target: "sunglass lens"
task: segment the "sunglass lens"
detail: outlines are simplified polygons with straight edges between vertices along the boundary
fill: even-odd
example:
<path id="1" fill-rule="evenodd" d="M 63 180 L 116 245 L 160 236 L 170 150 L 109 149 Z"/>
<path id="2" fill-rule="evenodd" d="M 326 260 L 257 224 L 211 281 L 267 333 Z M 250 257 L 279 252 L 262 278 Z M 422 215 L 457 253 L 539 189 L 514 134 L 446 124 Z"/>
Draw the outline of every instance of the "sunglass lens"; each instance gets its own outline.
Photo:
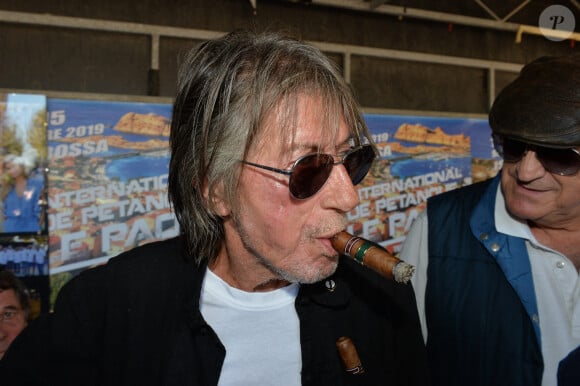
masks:
<path id="1" fill-rule="evenodd" d="M 373 149 L 370 145 L 366 145 L 347 155 L 344 160 L 344 164 L 353 183 L 355 185 L 359 184 L 364 178 L 367 174 L 370 169 L 375 158 L 375 154 Z"/>
<path id="2" fill-rule="evenodd" d="M 313 195 L 320 190 L 330 175 L 333 167 L 333 160 L 332 156 L 325 154 L 312 154 L 301 159 L 295 166 L 289 184 L 290 191 L 295 198 L 300 199 L 304 199 Z"/>
<path id="3" fill-rule="evenodd" d="M 580 155 L 571 149 L 558 149 L 539 147 L 536 150 L 538 159 L 542 164 L 545 169 L 552 173 L 563 175 L 571 175 L 577 173 L 580 169 Z"/>
<path id="4" fill-rule="evenodd" d="M 501 148 L 500 152 L 503 157 L 504 161 L 509 162 L 515 162 L 521 159 L 527 148 L 526 143 L 508 138 L 504 138 L 501 144 Z"/>

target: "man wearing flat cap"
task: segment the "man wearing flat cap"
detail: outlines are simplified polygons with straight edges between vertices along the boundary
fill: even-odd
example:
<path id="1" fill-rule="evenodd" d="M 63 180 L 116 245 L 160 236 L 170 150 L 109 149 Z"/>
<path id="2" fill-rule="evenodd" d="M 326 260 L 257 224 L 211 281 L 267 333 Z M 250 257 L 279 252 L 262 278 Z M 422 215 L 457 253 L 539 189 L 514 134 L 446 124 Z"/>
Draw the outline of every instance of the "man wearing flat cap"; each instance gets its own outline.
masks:
<path id="1" fill-rule="evenodd" d="M 495 178 L 436 196 L 428 201 L 427 208 L 414 223 L 401 252 L 401 258 L 417 267 L 413 281 L 434 385 L 462 385 L 556 386 L 559 362 L 562 370 L 580 369 L 580 363 L 570 365 L 571 355 L 580 344 L 580 141 L 580 54 L 564 57 L 542 57 L 524 66 L 519 76 L 498 95 L 488 115 L 494 142 L 504 161 L 502 170 Z"/>

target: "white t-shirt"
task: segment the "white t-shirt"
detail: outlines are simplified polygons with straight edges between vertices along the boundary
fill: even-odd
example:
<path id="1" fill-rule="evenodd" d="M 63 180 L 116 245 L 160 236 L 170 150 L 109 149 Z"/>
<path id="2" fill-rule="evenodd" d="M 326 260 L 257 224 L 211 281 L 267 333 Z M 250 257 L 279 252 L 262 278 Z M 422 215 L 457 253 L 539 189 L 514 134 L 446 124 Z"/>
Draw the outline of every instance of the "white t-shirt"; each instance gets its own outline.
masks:
<path id="1" fill-rule="evenodd" d="M 301 385 L 301 355 L 299 321 L 294 304 L 299 288 L 299 284 L 292 284 L 277 290 L 266 292 L 246 292 L 232 287 L 208 269 L 202 285 L 200 301 L 200 310 L 207 323 L 213 328 L 227 351 L 218 384 L 222 386 L 236 385 L 285 386 Z"/>
<path id="2" fill-rule="evenodd" d="M 578 272 L 571 261 L 564 255 L 540 244 L 535 238 L 527 224 L 514 219 L 507 213 L 503 196 L 499 186 L 496 198 L 494 219 L 497 232 L 525 239 L 526 246 L 530 260 L 537 304 L 542 346 L 542 354 L 544 361 L 543 386 L 553 386 L 557 384 L 556 374 L 559 362 L 580 344 L 580 280 Z M 425 209 L 415 221 L 402 248 L 401 258 L 417 269 L 411 281 L 414 287 L 424 339 L 427 340 L 427 330 L 425 312 L 425 292 L 427 281 L 428 251 L 428 222 L 427 213 Z"/>

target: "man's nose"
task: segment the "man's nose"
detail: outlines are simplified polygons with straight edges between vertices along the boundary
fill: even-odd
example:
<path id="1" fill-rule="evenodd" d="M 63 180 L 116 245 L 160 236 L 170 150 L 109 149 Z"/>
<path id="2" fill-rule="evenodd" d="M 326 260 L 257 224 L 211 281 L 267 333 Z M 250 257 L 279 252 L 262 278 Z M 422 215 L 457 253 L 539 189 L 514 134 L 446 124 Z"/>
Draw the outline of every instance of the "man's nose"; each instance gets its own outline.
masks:
<path id="1" fill-rule="evenodd" d="M 529 181 L 537 178 L 542 176 L 547 172 L 546 170 L 538 159 L 536 152 L 532 150 L 528 150 L 517 163 L 516 168 L 517 174 L 519 179 L 523 181 Z"/>
<path id="2" fill-rule="evenodd" d="M 351 178 L 343 164 L 338 164 L 334 166 L 328 181 L 327 180 L 328 187 L 331 191 L 333 198 L 330 204 L 345 213 L 353 209 L 359 202 L 358 190 L 353 184 Z"/>

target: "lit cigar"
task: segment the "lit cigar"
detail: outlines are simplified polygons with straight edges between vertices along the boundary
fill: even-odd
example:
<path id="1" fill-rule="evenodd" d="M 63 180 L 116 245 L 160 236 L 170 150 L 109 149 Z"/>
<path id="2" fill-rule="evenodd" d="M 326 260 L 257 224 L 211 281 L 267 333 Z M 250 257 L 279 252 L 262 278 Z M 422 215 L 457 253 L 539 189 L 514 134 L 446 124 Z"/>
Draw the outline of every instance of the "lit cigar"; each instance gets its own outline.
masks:
<path id="1" fill-rule="evenodd" d="M 339 338 L 336 342 L 336 346 L 340 357 L 346 371 L 352 374 L 364 374 L 364 369 L 362 365 L 355 346 L 351 339 L 343 336 Z"/>
<path id="2" fill-rule="evenodd" d="M 336 251 L 351 257 L 360 263 L 369 267 L 386 277 L 400 283 L 407 283 L 413 275 L 415 268 L 411 265 L 395 257 L 379 245 L 370 241 L 352 235 L 344 231 L 335 235 L 331 240 L 331 244 Z"/>

